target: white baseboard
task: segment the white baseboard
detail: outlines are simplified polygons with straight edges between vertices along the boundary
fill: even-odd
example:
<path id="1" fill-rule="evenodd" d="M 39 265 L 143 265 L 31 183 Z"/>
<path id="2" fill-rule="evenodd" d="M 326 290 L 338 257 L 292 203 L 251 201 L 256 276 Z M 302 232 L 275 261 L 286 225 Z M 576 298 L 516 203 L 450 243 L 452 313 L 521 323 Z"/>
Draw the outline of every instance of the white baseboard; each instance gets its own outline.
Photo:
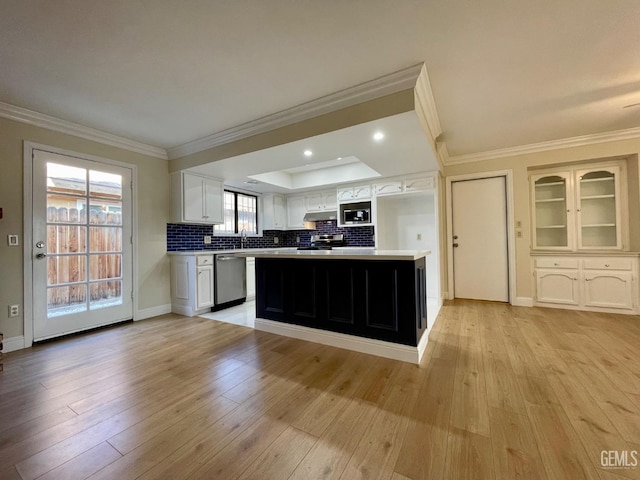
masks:
<path id="1" fill-rule="evenodd" d="M 167 304 L 165 305 L 161 305 L 144 309 L 137 310 L 134 319 L 136 321 L 161 315 L 171 313 L 171 304 Z"/>
<path id="2" fill-rule="evenodd" d="M 533 298 L 529 297 L 517 297 L 510 303 L 514 306 L 531 307 L 535 304 L 534 303 Z"/>
<path id="3" fill-rule="evenodd" d="M 255 323 L 255 329 L 267 332 L 313 342 L 393 359 L 411 363 L 419 364 L 426 348 L 429 334 L 425 332 L 416 347 L 360 337 L 279 322 L 256 318 Z"/>
<path id="4" fill-rule="evenodd" d="M 8 338 L 3 340 L 3 348 L 2 353 L 8 353 L 13 351 L 20 350 L 25 348 L 25 341 L 24 336 L 19 336 L 15 337 Z"/>

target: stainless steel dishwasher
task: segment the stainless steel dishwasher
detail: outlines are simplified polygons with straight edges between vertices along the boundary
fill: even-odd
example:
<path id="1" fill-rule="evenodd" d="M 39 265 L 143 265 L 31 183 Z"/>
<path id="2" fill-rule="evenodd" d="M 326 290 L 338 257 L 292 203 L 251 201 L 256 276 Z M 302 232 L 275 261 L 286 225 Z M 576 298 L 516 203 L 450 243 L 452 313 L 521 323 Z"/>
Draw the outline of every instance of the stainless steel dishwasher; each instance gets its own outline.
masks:
<path id="1" fill-rule="evenodd" d="M 215 254 L 215 302 L 216 306 L 231 302 L 236 302 L 240 303 L 246 299 L 246 258 L 242 257 L 238 257 L 232 254 Z"/>

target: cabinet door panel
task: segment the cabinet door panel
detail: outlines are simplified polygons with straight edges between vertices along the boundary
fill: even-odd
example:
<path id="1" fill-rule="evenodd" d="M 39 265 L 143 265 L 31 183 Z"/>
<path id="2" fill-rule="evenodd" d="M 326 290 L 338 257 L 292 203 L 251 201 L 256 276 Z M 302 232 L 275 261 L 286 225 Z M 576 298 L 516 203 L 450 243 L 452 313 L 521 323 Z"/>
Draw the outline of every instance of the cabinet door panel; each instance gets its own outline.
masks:
<path id="1" fill-rule="evenodd" d="M 324 209 L 328 211 L 335 210 L 337 209 L 337 198 L 336 193 L 337 192 L 334 191 L 330 192 L 326 192 L 323 197 L 324 205 Z"/>
<path id="2" fill-rule="evenodd" d="M 196 289 L 196 306 L 198 309 L 208 307 L 214 305 L 213 296 L 213 284 L 214 280 L 213 273 L 213 265 L 209 265 L 197 268 Z"/>
<path id="3" fill-rule="evenodd" d="M 557 249 L 568 249 L 573 247 L 572 235 L 573 229 L 573 208 L 571 198 L 571 178 L 569 172 L 559 172 L 559 173 L 535 175 L 531 177 L 532 193 L 532 218 L 534 227 L 532 231 L 534 248 Z"/>
<path id="4" fill-rule="evenodd" d="M 434 177 L 426 177 L 422 178 L 406 180 L 405 185 L 405 191 L 409 192 L 414 191 L 425 190 L 434 188 Z"/>
<path id="5" fill-rule="evenodd" d="M 308 196 L 307 195 L 306 199 L 306 207 L 307 211 L 312 212 L 322 211 L 324 209 L 323 202 L 323 196 L 320 194 L 312 194 Z"/>
<path id="6" fill-rule="evenodd" d="M 633 309 L 633 289 L 632 274 L 628 272 L 615 273 L 607 271 L 605 272 L 589 272 L 584 275 L 585 306 L 590 307 L 616 308 L 625 309 Z"/>
<path id="7" fill-rule="evenodd" d="M 198 176 L 187 174 L 183 174 L 183 221 L 191 221 L 202 222 L 204 214 L 203 207 L 203 198 L 204 192 L 203 187 L 203 178 Z"/>
<path id="8" fill-rule="evenodd" d="M 291 197 L 287 199 L 287 205 L 288 227 L 293 228 L 304 228 L 304 217 L 306 213 L 305 197 Z"/>
<path id="9" fill-rule="evenodd" d="M 211 179 L 204 179 L 204 220 L 208 223 L 223 223 L 223 195 L 224 195 L 222 183 Z"/>
<path id="10" fill-rule="evenodd" d="M 576 188 L 578 219 L 577 223 L 578 241 L 578 248 L 621 248 L 619 179 L 621 170 L 617 167 L 613 166 L 604 168 L 580 170 L 576 172 Z"/>
<path id="11" fill-rule="evenodd" d="M 536 270 L 536 298 L 538 302 L 579 305 L 578 271 L 564 270 Z"/>

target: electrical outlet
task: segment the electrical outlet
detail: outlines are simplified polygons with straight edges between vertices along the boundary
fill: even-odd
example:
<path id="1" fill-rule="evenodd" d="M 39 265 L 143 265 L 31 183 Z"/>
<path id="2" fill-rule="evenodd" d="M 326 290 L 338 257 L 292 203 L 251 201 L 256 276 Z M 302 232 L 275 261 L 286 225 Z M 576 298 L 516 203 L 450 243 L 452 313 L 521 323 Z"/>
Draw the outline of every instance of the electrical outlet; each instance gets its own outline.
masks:
<path id="1" fill-rule="evenodd" d="M 19 239 L 18 235 L 8 235 L 8 245 L 11 246 L 18 246 L 19 244 Z"/>
<path id="2" fill-rule="evenodd" d="M 300 237 L 298 236 L 296 236 L 296 243 L 299 244 L 300 242 Z"/>
<path id="3" fill-rule="evenodd" d="M 204 236 L 204 244 L 211 244 L 212 242 L 212 237 L 207 235 L 208 236 Z"/>
<path id="4" fill-rule="evenodd" d="M 517 231 L 516 232 L 516 237 L 518 238 L 522 238 L 523 236 L 523 232 L 519 230 Z"/>
<path id="5" fill-rule="evenodd" d="M 19 305 L 17 304 L 15 305 L 9 305 L 9 317 L 15 317 L 19 316 Z"/>
<path id="6" fill-rule="evenodd" d="M 273 240 L 274 244 L 279 244 L 279 237 L 275 236 Z"/>
<path id="7" fill-rule="evenodd" d="M 522 228 L 522 221 L 518 220 L 517 222 L 516 220 L 516 228 Z"/>

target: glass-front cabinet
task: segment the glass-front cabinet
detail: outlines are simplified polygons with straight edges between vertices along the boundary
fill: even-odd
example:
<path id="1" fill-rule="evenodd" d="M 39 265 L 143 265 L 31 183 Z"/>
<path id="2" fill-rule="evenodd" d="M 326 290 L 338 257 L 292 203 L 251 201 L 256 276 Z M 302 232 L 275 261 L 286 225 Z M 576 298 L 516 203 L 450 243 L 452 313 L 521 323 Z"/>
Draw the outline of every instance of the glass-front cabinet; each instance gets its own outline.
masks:
<path id="1" fill-rule="evenodd" d="M 532 201 L 532 249 L 549 250 L 609 250 L 622 249 L 620 184 L 621 166 L 609 165 L 600 167 L 587 168 L 583 167 L 564 171 L 557 170 L 538 173 L 530 176 Z"/>
<path id="2" fill-rule="evenodd" d="M 537 175 L 532 177 L 533 191 L 533 212 L 535 228 L 533 230 L 535 248 L 562 248 L 566 249 L 570 247 L 572 230 L 568 227 L 572 216 L 572 210 L 569 205 L 568 193 L 570 192 L 570 176 L 566 172 L 550 175 Z"/>
<path id="3" fill-rule="evenodd" d="M 619 182 L 619 168 L 612 167 L 607 169 L 597 170 L 581 170 L 576 172 L 578 227 L 578 234 L 579 248 L 585 249 L 598 248 L 621 248 L 620 233 Z"/>

